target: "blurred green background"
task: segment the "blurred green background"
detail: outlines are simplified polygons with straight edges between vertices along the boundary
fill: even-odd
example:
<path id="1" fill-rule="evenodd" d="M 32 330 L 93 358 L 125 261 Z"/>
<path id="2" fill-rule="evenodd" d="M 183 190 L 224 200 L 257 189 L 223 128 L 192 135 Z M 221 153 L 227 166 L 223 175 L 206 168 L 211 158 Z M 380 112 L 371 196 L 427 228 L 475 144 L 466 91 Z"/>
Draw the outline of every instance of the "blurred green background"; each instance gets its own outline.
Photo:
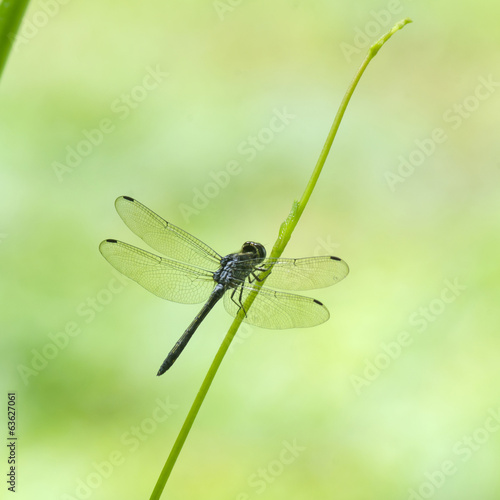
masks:
<path id="1" fill-rule="evenodd" d="M 498 2 L 322 1 L 117 2 L 39 0 L 31 3 L 1 82 L 2 138 L 0 253 L 2 300 L 1 365 L 5 420 L 7 391 L 17 391 L 19 452 L 18 499 L 148 498 L 185 416 L 231 320 L 221 305 L 207 318 L 174 368 L 161 378 L 155 376 L 158 366 L 200 307 L 163 302 L 134 283 L 119 279 L 97 250 L 101 240 L 114 237 L 141 246 L 114 211 L 116 196 L 130 195 L 226 255 L 250 238 L 271 247 L 294 199 L 301 195 L 345 90 L 369 45 L 404 16 L 415 21 L 394 37 L 372 61 L 351 102 L 317 187 L 284 255 L 290 257 L 332 254 L 346 259 L 352 272 L 341 285 L 309 293 L 330 307 L 331 321 L 311 330 L 270 331 L 244 327 L 217 376 L 167 486 L 164 498 L 181 499 L 454 499 L 499 499 L 500 414 L 498 341 L 500 165 L 498 130 L 500 95 Z"/>

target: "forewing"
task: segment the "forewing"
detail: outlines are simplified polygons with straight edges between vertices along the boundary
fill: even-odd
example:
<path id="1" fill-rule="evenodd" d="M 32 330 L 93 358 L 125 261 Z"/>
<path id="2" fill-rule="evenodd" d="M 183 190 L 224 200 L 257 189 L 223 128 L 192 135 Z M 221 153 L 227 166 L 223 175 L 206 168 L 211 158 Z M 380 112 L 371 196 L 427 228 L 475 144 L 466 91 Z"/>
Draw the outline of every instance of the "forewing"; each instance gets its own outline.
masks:
<path id="1" fill-rule="evenodd" d="M 274 288 L 293 290 L 308 290 L 326 287 L 336 284 L 347 276 L 349 269 L 347 263 L 338 257 L 328 256 L 293 259 L 280 258 L 278 259 L 268 259 L 262 264 L 257 267 L 262 270 L 272 269 L 266 281 L 264 285 Z M 258 277 L 263 273 L 255 272 Z"/>
<path id="2" fill-rule="evenodd" d="M 165 220 L 133 198 L 122 196 L 115 201 L 115 206 L 118 213 L 127 226 L 150 246 L 157 251 L 170 258 L 196 266 L 215 271 L 220 265 L 221 256 L 210 247 L 190 234 Z"/>
<path id="3" fill-rule="evenodd" d="M 312 298 L 261 288 L 261 289 L 251 306 L 246 312 L 246 316 L 243 321 L 259 327 L 271 329 L 282 329 L 312 327 L 323 323 L 329 319 L 328 309 L 320 302 Z M 243 304 L 252 290 L 251 286 L 227 290 L 224 296 L 224 305 L 227 312 L 235 317 L 240 309 L 240 299 Z"/>
<path id="4" fill-rule="evenodd" d="M 189 304 L 199 303 L 206 300 L 215 286 L 211 272 L 182 263 L 160 257 L 146 251 L 116 240 L 106 240 L 101 243 L 99 248 L 102 254 L 109 263 L 122 274 L 135 281 L 149 291 L 162 298 L 176 302 Z"/>

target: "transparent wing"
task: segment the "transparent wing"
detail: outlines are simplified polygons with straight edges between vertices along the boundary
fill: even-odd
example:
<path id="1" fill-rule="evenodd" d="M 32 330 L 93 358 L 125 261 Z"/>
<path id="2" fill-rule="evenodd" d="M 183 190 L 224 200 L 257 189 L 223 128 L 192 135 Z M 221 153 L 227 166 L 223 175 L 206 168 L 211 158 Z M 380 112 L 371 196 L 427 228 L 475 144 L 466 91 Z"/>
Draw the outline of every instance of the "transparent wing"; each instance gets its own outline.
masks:
<path id="1" fill-rule="evenodd" d="M 346 277 L 349 271 L 347 263 L 338 257 L 327 256 L 293 259 L 282 258 L 274 259 L 268 259 L 261 264 L 256 264 L 256 276 L 272 267 L 271 272 L 264 285 L 274 288 L 290 290 L 309 290 L 319 288 L 327 287 L 337 283 Z"/>
<path id="2" fill-rule="evenodd" d="M 185 231 L 166 221 L 136 200 L 130 197 L 122 196 L 115 201 L 115 206 L 118 213 L 127 226 L 150 246 L 157 251 L 170 258 L 196 266 L 215 271 L 220 265 L 221 256 L 210 247 Z"/>
<path id="3" fill-rule="evenodd" d="M 115 240 L 104 240 L 99 247 L 100 251 L 107 261 L 122 274 L 135 281 L 149 291 L 162 298 L 176 302 L 189 304 L 199 303 L 206 300 L 215 286 L 212 273 L 208 271 L 158 256 L 122 242 Z"/>
<path id="4" fill-rule="evenodd" d="M 271 329 L 281 329 L 311 327 L 321 324 L 329 319 L 328 309 L 320 302 L 311 298 L 267 289 L 263 286 L 247 313 L 245 322 L 259 327 Z M 224 296 L 224 305 L 227 312 L 235 317 L 240 309 L 239 302 L 244 303 L 252 289 L 250 286 L 227 290 Z"/>

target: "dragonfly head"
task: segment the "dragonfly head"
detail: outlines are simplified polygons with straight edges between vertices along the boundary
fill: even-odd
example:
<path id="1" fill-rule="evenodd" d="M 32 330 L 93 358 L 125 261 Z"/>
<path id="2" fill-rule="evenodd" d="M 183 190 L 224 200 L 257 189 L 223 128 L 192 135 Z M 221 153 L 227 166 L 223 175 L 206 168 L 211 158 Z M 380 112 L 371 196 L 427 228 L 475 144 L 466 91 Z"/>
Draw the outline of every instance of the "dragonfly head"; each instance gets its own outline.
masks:
<path id="1" fill-rule="evenodd" d="M 254 255 L 254 258 L 259 259 L 261 262 L 266 256 L 266 252 L 265 248 L 262 244 L 250 241 L 248 241 L 243 244 L 241 251 L 243 253 L 250 253 Z"/>

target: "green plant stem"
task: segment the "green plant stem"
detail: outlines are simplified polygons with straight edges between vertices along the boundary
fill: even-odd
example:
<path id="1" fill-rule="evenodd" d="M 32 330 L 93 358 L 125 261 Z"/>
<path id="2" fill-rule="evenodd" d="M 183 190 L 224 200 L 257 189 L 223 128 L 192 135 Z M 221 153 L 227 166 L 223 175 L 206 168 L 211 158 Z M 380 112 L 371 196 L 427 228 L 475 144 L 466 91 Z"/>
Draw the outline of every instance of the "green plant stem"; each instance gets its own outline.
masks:
<path id="1" fill-rule="evenodd" d="M 408 17 L 397 23 L 392 29 L 371 46 L 364 60 L 356 73 L 347 90 L 342 100 L 325 143 L 309 181 L 299 202 L 295 202 L 289 215 L 286 221 L 281 225 L 279 237 L 275 244 L 271 253 L 271 257 L 279 257 L 285 248 L 307 204 L 327 158 L 348 104 L 360 79 L 371 60 L 372 60 L 386 41 L 396 32 L 412 21 Z"/>
<path id="2" fill-rule="evenodd" d="M 0 77 L 1 77 L 7 61 L 9 54 L 14 43 L 15 38 L 28 4 L 30 0 L 3 0 L 0 4 Z"/>
<path id="3" fill-rule="evenodd" d="M 369 63 L 378 52 L 384 43 L 395 33 L 411 21 L 410 19 L 404 19 L 398 23 L 386 34 L 371 46 L 366 57 L 349 86 L 344 96 L 314 170 L 299 202 L 294 202 L 292 209 L 287 219 L 281 226 L 278 238 L 271 253 L 271 257 L 279 257 L 285 248 L 307 204 L 321 172 L 333 142 L 350 99 L 360 79 Z M 174 444 L 149 500 L 155 500 L 159 499 L 200 408 L 220 365 L 244 317 L 241 310 L 231 325 L 210 367 Z M 243 310 L 248 310 L 265 280 L 255 283 L 255 291 L 250 293 L 243 306 Z"/>

